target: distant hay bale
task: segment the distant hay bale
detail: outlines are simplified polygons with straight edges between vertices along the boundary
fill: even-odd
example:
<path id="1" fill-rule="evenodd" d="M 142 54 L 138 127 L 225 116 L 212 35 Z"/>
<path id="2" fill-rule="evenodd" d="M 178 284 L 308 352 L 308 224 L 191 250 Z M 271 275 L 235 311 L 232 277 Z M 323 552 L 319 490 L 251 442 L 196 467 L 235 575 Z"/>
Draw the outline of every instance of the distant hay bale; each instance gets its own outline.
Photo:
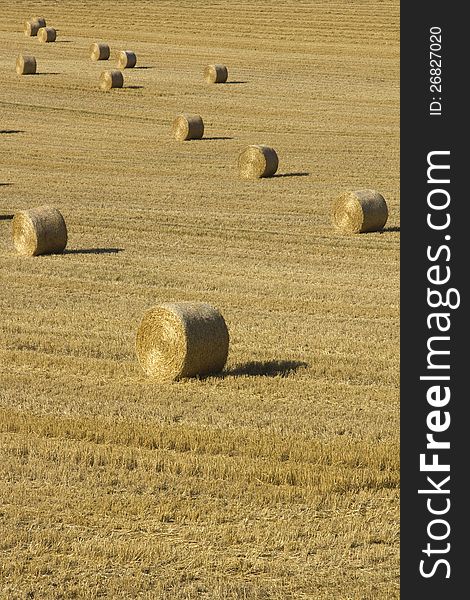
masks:
<path id="1" fill-rule="evenodd" d="M 14 215 L 12 226 L 12 232 L 14 245 L 19 254 L 30 256 L 49 254 L 62 253 L 66 246 L 67 242 L 67 230 L 65 222 L 62 215 L 58 209 L 48 206 L 42 206 L 34 209 L 20 211 Z"/>
<path id="2" fill-rule="evenodd" d="M 38 30 L 37 34 L 38 40 L 43 43 L 55 42 L 56 38 L 56 31 L 54 28 L 50 27 L 42 27 Z"/>
<path id="3" fill-rule="evenodd" d="M 126 50 L 117 52 L 117 66 L 119 69 L 132 68 L 136 66 L 137 60 L 136 54 L 134 52 Z"/>
<path id="4" fill-rule="evenodd" d="M 46 20 L 42 17 L 35 17 L 25 21 L 24 26 L 24 32 L 27 37 L 33 36 L 37 36 L 38 30 L 42 27 L 46 27 Z"/>
<path id="5" fill-rule="evenodd" d="M 90 59 L 93 61 L 108 60 L 110 56 L 110 48 L 108 44 L 104 43 L 93 43 L 90 47 L 89 51 L 90 55 Z"/>
<path id="6" fill-rule="evenodd" d="M 228 76 L 228 70 L 226 66 L 221 64 L 215 64 L 206 66 L 203 73 L 205 79 L 207 83 L 226 83 Z"/>
<path id="7" fill-rule="evenodd" d="M 195 115 L 181 114 L 173 121 L 173 133 L 176 140 L 183 141 L 197 139 L 202 139 L 204 132 L 204 124 L 201 116 Z"/>
<path id="8" fill-rule="evenodd" d="M 30 20 L 26 20 L 24 26 L 24 35 L 30 37 L 37 36 L 38 30 L 40 29 L 41 25 L 37 22 Z"/>
<path id="9" fill-rule="evenodd" d="M 31 55 L 25 55 L 21 54 L 17 57 L 16 64 L 16 70 L 17 74 L 21 75 L 36 74 L 37 65 L 35 57 Z"/>
<path id="10" fill-rule="evenodd" d="M 162 381 L 167 381 L 219 372 L 223 369 L 227 359 L 229 346 L 229 333 L 225 322 L 219 311 L 209 304 L 198 302 L 181 302 L 177 303 L 166 303 L 153 308 L 146 312 L 140 324 L 136 338 L 136 351 L 139 362 L 146 374 Z"/>
<path id="11" fill-rule="evenodd" d="M 240 155 L 238 161 L 239 170 L 242 177 L 251 179 L 269 177 L 276 173 L 278 166 L 278 157 L 276 151 L 271 147 L 263 145 L 250 145 Z"/>
<path id="12" fill-rule="evenodd" d="M 110 71 L 105 71 L 101 74 L 99 82 L 100 87 L 103 91 L 107 91 L 113 88 L 122 88 L 124 83 L 124 78 L 122 72 L 118 70 L 112 70 Z"/>
<path id="13" fill-rule="evenodd" d="M 375 190 L 365 189 L 354 191 L 349 191 L 341 195 L 334 203 L 332 216 L 335 227 L 345 233 L 359 233 L 377 231 L 381 230 L 386 224 L 388 217 L 388 210 L 386 202 L 382 195 Z"/>

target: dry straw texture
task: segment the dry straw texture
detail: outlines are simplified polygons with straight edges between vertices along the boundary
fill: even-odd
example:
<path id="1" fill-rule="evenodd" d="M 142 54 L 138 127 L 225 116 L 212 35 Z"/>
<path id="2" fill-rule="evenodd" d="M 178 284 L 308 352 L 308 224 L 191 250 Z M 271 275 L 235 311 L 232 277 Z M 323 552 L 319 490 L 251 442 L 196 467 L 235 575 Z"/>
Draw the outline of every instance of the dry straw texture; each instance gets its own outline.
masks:
<path id="1" fill-rule="evenodd" d="M 42 27 L 37 31 L 37 36 L 39 41 L 44 43 L 49 42 L 54 42 L 56 39 L 56 31 L 54 28 L 50 27 Z"/>
<path id="2" fill-rule="evenodd" d="M 46 27 L 46 20 L 42 17 L 35 17 L 25 21 L 24 28 L 24 32 L 26 36 L 37 36 L 38 30 L 42 27 Z"/>
<path id="3" fill-rule="evenodd" d="M 386 224 L 388 217 L 388 210 L 386 202 L 382 195 L 375 190 L 363 189 L 364 190 L 349 191 L 341 195 L 335 202 L 333 208 L 333 220 L 335 227 L 345 233 L 359 233 L 377 231 L 382 229 Z"/>
<path id="4" fill-rule="evenodd" d="M 20 75 L 35 74 L 36 72 L 37 66 L 35 57 L 30 55 L 24 55 L 20 54 L 16 61 L 16 72 Z"/>
<path id="5" fill-rule="evenodd" d="M 110 56 L 110 48 L 108 44 L 104 43 L 93 43 L 90 47 L 89 51 L 91 60 L 94 61 L 104 60 L 108 60 Z"/>
<path id="6" fill-rule="evenodd" d="M 205 79 L 207 83 L 225 83 L 228 78 L 228 70 L 226 66 L 221 64 L 215 64 L 206 66 L 203 73 Z"/>
<path id="7" fill-rule="evenodd" d="M 117 66 L 119 69 L 132 68 L 136 66 L 137 60 L 136 54 L 134 52 L 126 50 L 117 52 Z"/>
<path id="8" fill-rule="evenodd" d="M 200 115 L 194 115 L 182 114 L 177 116 L 173 123 L 173 132 L 175 139 L 182 141 L 202 138 L 204 133 L 204 124 Z"/>
<path id="9" fill-rule="evenodd" d="M 65 222 L 62 215 L 58 209 L 48 206 L 43 206 L 33 209 L 21 211 L 15 214 L 12 224 L 12 232 L 14 245 L 19 254 L 33 256 L 44 254 L 62 253 L 65 248 L 67 243 L 67 230 Z"/>
<path id="10" fill-rule="evenodd" d="M 124 78 L 122 72 L 118 70 L 112 70 L 110 71 L 105 71 L 101 74 L 99 82 L 100 88 L 105 91 L 109 90 L 113 88 L 122 88 L 124 83 Z"/>
<path id="11" fill-rule="evenodd" d="M 128 6 L 115 0 L 34 2 L 0 0 L 0 49 L 10 49 L 9 63 L 0 62 L 0 163 L 0 215 L 50 203 L 62 212 L 70 235 L 64 255 L 30 257 L 18 256 L 11 238 L 11 221 L 0 219 L 0 498 L 0 545 L 3 552 L 0 600 L 118 599 L 203 600 L 399 600 L 399 332 L 399 4 L 396 0 L 316 3 L 285 0 L 268 9 L 266 1 L 216 3 L 137 0 Z M 229 356 L 220 376 L 162 384 L 144 374 L 135 352 L 136 331 L 146 311 L 162 302 L 197 299 L 219 307 L 230 331 Z M 339 235 L 331 221 L 332 202 L 343 192 L 368 187 L 383 193 L 390 212 L 383 234 Z M 254 180 L 240 178 L 237 160 L 245 146 L 263 143 L 275 147 L 280 163 L 274 178 Z M 118 49 L 136 50 L 137 68 L 123 71 L 125 87 L 105 92 L 97 85 L 102 71 L 115 69 Z M 183 112 L 203 116 L 205 137 L 192 143 L 177 142 L 170 131 L 174 117 Z M 30 45 L 22 32 L 23 20 L 38 13 L 59 30 L 56 44 Z M 14 63 L 21 52 L 37 56 L 37 70 L 61 73 L 51 76 L 17 76 Z M 230 74 L 226 84 L 207 84 L 202 76 L 205 65 L 225 60 Z M 110 60 L 92 63 L 87 52 L 92 41 L 110 44 Z M 129 75 L 146 89 L 128 90 Z M 29 187 L 32 200 L 24 202 Z"/>
<path id="12" fill-rule="evenodd" d="M 247 147 L 240 155 L 238 161 L 239 170 L 242 177 L 252 179 L 272 176 L 276 173 L 278 166 L 278 157 L 276 151 L 271 147 L 263 145 L 253 145 Z"/>
<path id="13" fill-rule="evenodd" d="M 181 302 L 179 303 L 166 303 L 149 310 L 144 316 L 138 330 L 136 340 L 136 350 L 139 362 L 147 374 L 161 381 L 167 381 L 219 372 L 223 369 L 228 356 L 229 338 L 227 326 L 220 312 L 209 304 L 197 302 Z"/>

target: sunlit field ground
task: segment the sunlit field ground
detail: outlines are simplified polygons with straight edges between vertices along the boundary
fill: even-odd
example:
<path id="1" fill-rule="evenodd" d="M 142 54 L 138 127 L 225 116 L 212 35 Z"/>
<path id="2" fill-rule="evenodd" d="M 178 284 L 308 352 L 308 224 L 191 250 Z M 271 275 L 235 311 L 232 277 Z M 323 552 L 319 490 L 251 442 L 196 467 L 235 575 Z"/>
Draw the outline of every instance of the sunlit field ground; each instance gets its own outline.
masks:
<path id="1" fill-rule="evenodd" d="M 399 57 L 398 2 L 175 2 L 62 1 L 58 2 L 2 2 L 0 25 L 0 216 L 46 203 L 60 208 L 69 228 L 69 244 L 64 255 L 27 258 L 15 255 L 10 236 L 11 220 L 0 219 L 0 598 L 21 598 L 308 599 L 398 599 L 399 435 L 398 403 L 399 201 L 398 193 Z M 232 338 L 226 371 L 217 376 L 162 385 L 146 378 L 134 356 L 135 333 L 144 311 L 159 302 L 181 300 L 207 301 L 222 310 Z M 331 228 L 331 204 L 343 190 L 375 188 L 385 196 L 391 213 L 384 232 L 344 237 Z M 125 71 L 125 88 L 105 93 L 98 89 L 99 74 L 116 61 L 92 63 L 87 56 L 90 43 L 100 41 L 137 52 L 139 68 Z M 280 163 L 277 177 L 253 182 L 239 179 L 236 157 L 247 144 L 269 144 L 278 151 Z M 180 111 L 203 115 L 206 139 L 183 143 L 171 139 L 171 122 Z M 39 14 L 58 30 L 57 43 L 43 44 L 22 34 L 23 19 Z M 228 64 L 230 84 L 209 86 L 201 77 L 205 64 L 216 62 Z M 16 76 L 15 59 L 21 50 L 36 55 L 39 75 Z"/>

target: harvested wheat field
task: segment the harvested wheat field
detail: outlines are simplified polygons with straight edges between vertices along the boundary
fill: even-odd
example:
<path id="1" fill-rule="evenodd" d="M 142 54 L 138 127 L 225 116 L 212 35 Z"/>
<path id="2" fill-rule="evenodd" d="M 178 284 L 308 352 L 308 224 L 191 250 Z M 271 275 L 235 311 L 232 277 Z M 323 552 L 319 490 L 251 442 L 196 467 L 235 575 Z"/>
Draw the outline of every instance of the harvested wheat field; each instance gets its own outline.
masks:
<path id="1" fill-rule="evenodd" d="M 399 10 L 397 1 L 222 2 L 135 1 L 129 12 L 114 0 L 18 2 L 3 7 L 0 25 L 0 563 L 0 598 L 107 598 L 269 600 L 398 598 L 399 534 L 399 328 L 399 87 Z M 147 377 L 135 356 L 136 333 L 145 311 L 164 302 L 206 302 L 222 311 L 231 337 L 228 361 L 222 374 L 167 383 Z M 68 241 L 63 254 L 29 257 L 18 254 L 12 243 L 10 214 L 46 205 L 59 209 L 67 225 Z M 337 231 L 331 220 L 332 204 L 343 192 L 376 189 L 387 201 L 390 216 L 382 232 L 345 235 Z M 126 70 L 124 87 L 103 93 L 97 82 L 107 63 L 89 61 L 89 47 L 104 39 L 114 52 L 131 47 L 138 57 L 137 67 Z M 275 176 L 251 181 L 240 177 L 237 160 L 244 147 L 264 144 L 276 149 L 280 164 Z M 171 124 L 178 113 L 202 115 L 205 138 L 180 144 L 172 135 Z M 24 20 L 40 13 L 57 32 L 57 42 L 45 45 L 23 34 Z M 224 85 L 208 85 L 201 74 L 208 64 L 226 64 L 230 77 Z M 35 55 L 38 74 L 23 78 L 14 71 L 19 53 Z"/>

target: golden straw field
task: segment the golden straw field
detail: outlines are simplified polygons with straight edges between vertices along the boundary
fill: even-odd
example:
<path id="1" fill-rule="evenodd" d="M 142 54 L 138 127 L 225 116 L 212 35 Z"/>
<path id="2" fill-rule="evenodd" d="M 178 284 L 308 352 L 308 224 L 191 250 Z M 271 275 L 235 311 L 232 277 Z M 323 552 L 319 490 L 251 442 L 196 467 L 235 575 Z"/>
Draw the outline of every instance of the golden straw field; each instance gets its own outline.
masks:
<path id="1" fill-rule="evenodd" d="M 213 599 L 229 600 L 378 599 L 399 598 L 399 554 L 399 6 L 397 0 L 238 2 L 156 1 L 138 0 L 126 5 L 115 0 L 0 2 L 0 599 L 138 598 L 174 600 Z M 203 301 L 220 308 L 230 331 L 229 363 L 220 375 L 160 384 L 145 375 L 135 359 L 135 334 L 145 311 L 161 302 Z M 9 214 L 46 204 L 59 208 L 67 223 L 69 238 L 65 254 L 24 258 L 14 252 Z M 345 190 L 376 189 L 387 199 L 390 217 L 382 233 L 338 234 L 331 225 L 331 205 Z M 279 169 L 275 177 L 253 181 L 240 178 L 236 158 L 249 144 L 268 144 L 279 153 Z M 98 88 L 101 71 L 115 68 L 118 50 L 134 50 L 138 67 L 124 70 L 124 88 L 103 92 Z M 178 143 L 171 135 L 172 122 L 180 112 L 204 117 L 204 139 Z M 24 19 L 42 14 L 57 31 L 57 42 L 44 44 L 23 34 Z M 206 84 L 202 70 L 214 62 L 228 65 L 227 84 Z M 38 75 L 18 76 L 14 64 L 20 51 L 36 56 Z M 101 40 L 111 45 L 111 60 L 91 62 L 88 47 Z"/>

